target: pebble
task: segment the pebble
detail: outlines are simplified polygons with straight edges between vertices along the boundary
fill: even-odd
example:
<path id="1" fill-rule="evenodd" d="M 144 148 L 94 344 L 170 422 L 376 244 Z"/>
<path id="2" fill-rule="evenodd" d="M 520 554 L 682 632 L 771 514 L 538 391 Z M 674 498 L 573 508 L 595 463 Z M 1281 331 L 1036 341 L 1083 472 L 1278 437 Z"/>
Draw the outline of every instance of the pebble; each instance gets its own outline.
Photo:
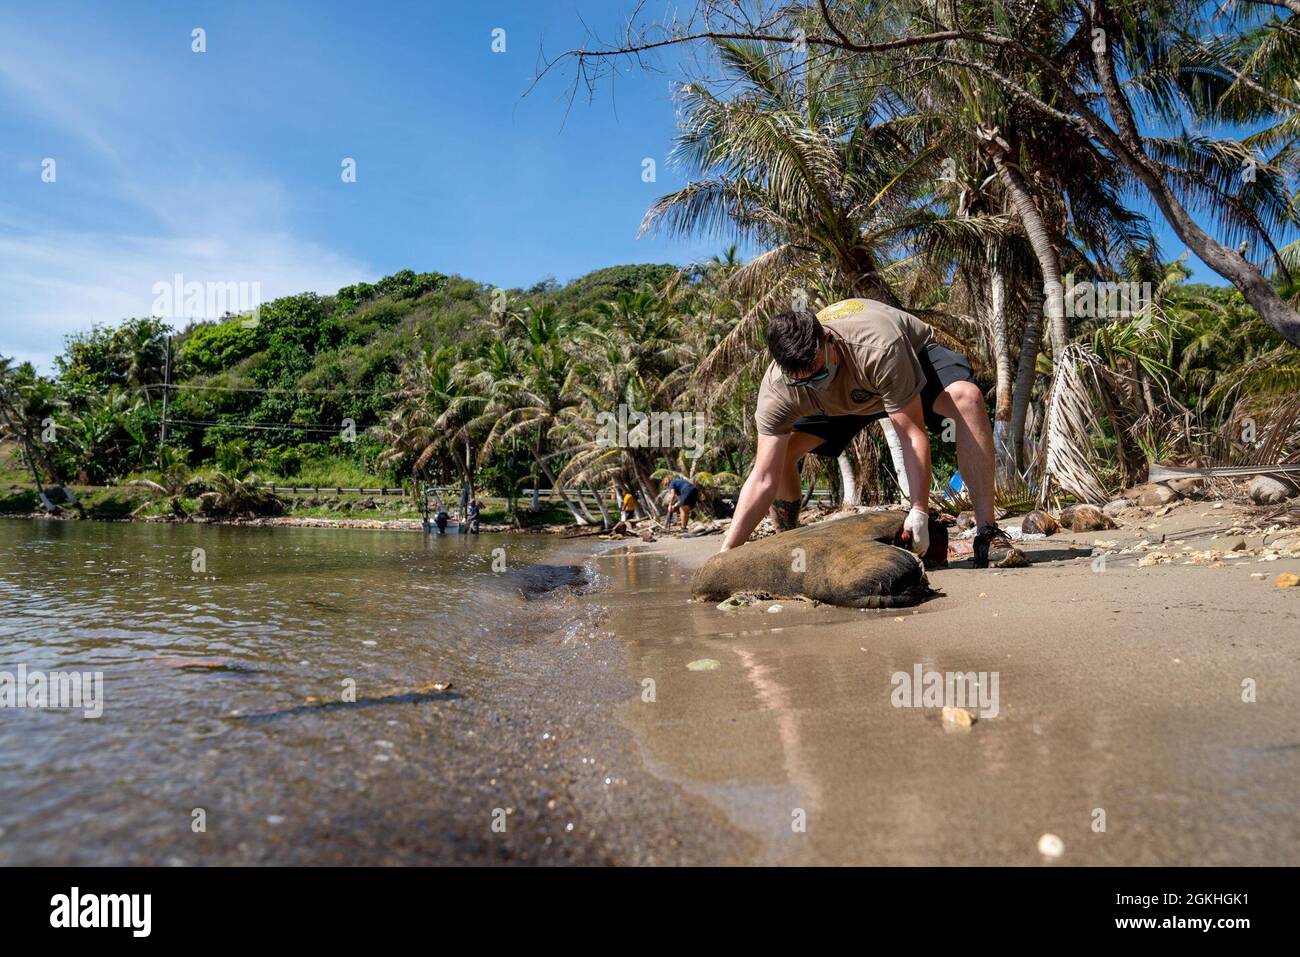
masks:
<path id="1" fill-rule="evenodd" d="M 689 662 L 686 666 L 688 670 L 697 671 L 708 671 L 720 668 L 720 662 L 714 659 L 708 658 L 704 658 Z"/>
<path id="2" fill-rule="evenodd" d="M 969 731 L 976 718 L 967 709 L 948 706 L 942 708 L 942 723 L 945 731 L 952 732 L 962 732 Z"/>
<path id="3" fill-rule="evenodd" d="M 1276 577 L 1275 584 L 1277 588 L 1288 588 L 1300 586 L 1300 576 L 1293 573 L 1281 573 Z"/>
<path id="4" fill-rule="evenodd" d="M 1064 852 L 1064 842 L 1059 836 L 1049 833 L 1045 833 L 1040 838 L 1037 845 L 1039 853 L 1048 858 L 1058 858 L 1062 856 Z"/>
<path id="5" fill-rule="evenodd" d="M 783 606 L 779 604 L 772 604 L 767 610 L 768 613 L 778 613 L 783 610 Z"/>

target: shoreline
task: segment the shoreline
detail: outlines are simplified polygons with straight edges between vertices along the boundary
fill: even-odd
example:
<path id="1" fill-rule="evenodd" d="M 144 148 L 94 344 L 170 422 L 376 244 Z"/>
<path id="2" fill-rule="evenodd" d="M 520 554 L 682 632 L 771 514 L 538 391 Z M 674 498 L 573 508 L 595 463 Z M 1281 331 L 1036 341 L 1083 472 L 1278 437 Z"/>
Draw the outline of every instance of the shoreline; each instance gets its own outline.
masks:
<path id="1" fill-rule="evenodd" d="M 571 562 L 594 570 L 599 590 L 556 594 L 530 607 L 550 622 L 509 652 L 509 666 L 476 678 L 439 668 L 463 697 L 429 709 L 427 729 L 400 735 L 374 720 L 373 736 L 392 740 L 412 773 L 443 782 L 425 798 L 404 779 L 376 798 L 378 821 L 415 832 L 432 808 L 440 809 L 440 830 L 387 849 L 369 825 L 340 838 L 309 796 L 293 826 L 266 829 L 261 863 L 462 861 L 480 863 L 1045 864 L 1036 844 L 1044 833 L 1062 837 L 1065 864 L 1292 864 L 1300 862 L 1300 824 L 1278 798 L 1300 774 L 1300 718 L 1288 704 L 1300 687 L 1300 659 L 1295 655 L 1300 589 L 1273 586 L 1279 572 L 1300 572 L 1300 529 L 1237 535 L 1264 512 L 1230 504 L 1188 500 L 1174 508 L 1137 511 L 1120 528 L 1090 533 L 1063 532 L 1022 545 L 1034 564 L 1026 568 L 973 570 L 967 557 L 928 574 L 937 596 L 913 609 L 880 612 L 771 599 L 732 612 L 690 599 L 689 574 L 719 549 L 720 535 L 610 540 L 599 533 L 536 542 L 545 562 Z M 915 671 L 1000 674 L 999 709 L 959 735 L 945 732 L 935 707 L 895 707 L 890 677 Z M 356 529 L 366 521 L 275 518 L 249 522 L 117 522 Z M 481 832 L 482 812 L 498 805 L 518 811 L 504 841 Z M 259 812 L 276 812 L 301 798 L 260 786 L 244 796 Z M 440 725 L 465 731 L 444 754 L 426 754 L 420 742 Z M 1245 677 L 1259 683 L 1257 702 L 1239 700 Z M 222 846 L 209 862 L 251 862 Z M 1111 555 L 1103 573 L 1093 571 L 1092 549 Z M 1091 829 L 1098 808 L 1106 814 L 1107 831 Z"/>
<path id="2" fill-rule="evenodd" d="M 1262 515 L 1248 508 L 1190 500 L 1172 510 L 1143 512 L 1114 530 L 1062 534 L 1021 544 L 1033 564 L 1026 568 L 974 570 L 968 557 L 928 574 L 937 596 L 904 612 L 866 611 L 771 600 L 731 612 L 689 600 L 689 573 L 717 549 L 716 540 L 679 540 L 625 548 L 627 565 L 663 562 L 676 584 L 663 594 L 632 589 L 612 595 L 612 628 L 627 644 L 631 675 L 656 679 L 656 704 L 630 699 L 621 712 L 650 771 L 708 803 L 759 844 L 752 864 L 1015 865 L 1279 865 L 1300 863 L 1300 822 L 1282 800 L 1300 774 L 1300 717 L 1289 704 L 1300 689 L 1300 589 L 1276 587 L 1279 573 L 1300 573 L 1300 531 L 1230 533 Z M 896 707 L 893 680 L 916 672 L 998 674 L 999 708 L 965 732 L 946 732 L 937 707 Z M 1061 858 L 1045 858 L 1036 848 L 1045 833 L 1065 841 Z M 1095 571 L 1093 551 L 1109 554 L 1103 571 Z M 1243 701 L 1243 681 L 1259 693 Z"/>

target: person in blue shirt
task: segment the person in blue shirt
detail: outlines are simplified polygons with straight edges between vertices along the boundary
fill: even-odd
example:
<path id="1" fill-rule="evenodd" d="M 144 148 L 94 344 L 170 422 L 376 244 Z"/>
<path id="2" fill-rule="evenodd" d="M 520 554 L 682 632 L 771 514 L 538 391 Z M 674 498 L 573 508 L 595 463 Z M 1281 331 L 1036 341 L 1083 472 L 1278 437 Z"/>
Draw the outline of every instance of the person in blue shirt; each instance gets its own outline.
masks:
<path id="1" fill-rule="evenodd" d="M 698 488 L 685 478 L 665 479 L 665 486 L 668 491 L 668 504 L 669 524 L 674 510 L 680 511 L 681 517 L 681 530 L 687 531 L 691 511 L 698 499 Z"/>

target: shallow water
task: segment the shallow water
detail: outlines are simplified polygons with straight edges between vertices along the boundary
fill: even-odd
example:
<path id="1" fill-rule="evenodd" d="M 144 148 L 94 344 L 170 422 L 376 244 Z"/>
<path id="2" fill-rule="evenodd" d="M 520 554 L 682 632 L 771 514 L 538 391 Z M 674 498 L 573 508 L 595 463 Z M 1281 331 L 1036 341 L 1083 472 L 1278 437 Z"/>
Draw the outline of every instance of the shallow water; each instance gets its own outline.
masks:
<path id="1" fill-rule="evenodd" d="M 600 698 L 600 675 L 585 658 L 604 657 L 596 605 L 573 596 L 586 571 L 556 539 L 515 536 L 445 536 L 353 530 L 0 521 L 0 672 L 103 672 L 103 716 L 95 720 L 73 710 L 0 708 L 0 863 L 145 863 L 389 861 L 520 856 L 520 846 L 482 844 L 494 808 L 549 801 L 551 762 L 533 753 L 532 721 L 557 729 L 546 699 L 573 687 L 572 673 L 580 667 L 585 695 Z M 452 680 L 446 691 L 427 685 Z"/>

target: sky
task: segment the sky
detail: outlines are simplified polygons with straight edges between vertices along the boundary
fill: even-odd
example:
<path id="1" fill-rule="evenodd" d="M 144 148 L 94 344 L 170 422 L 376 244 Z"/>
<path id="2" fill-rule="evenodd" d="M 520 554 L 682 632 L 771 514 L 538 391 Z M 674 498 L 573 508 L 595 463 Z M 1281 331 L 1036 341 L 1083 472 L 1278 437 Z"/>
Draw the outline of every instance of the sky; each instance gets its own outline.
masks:
<path id="1" fill-rule="evenodd" d="M 669 74 L 628 72 L 589 103 L 584 96 L 571 105 L 564 76 L 530 91 L 541 49 L 557 53 L 583 42 L 588 29 L 613 37 L 626 6 L 615 2 L 252 2 L 117 2 L 111 4 L 46 2 L 0 13 L 0 353 L 45 369 L 69 332 L 152 312 L 158 282 L 257 283 L 262 301 L 308 289 L 324 293 L 405 268 L 458 274 L 503 288 L 529 286 L 550 275 L 563 282 L 604 266 L 632 262 L 687 262 L 719 253 L 724 241 L 636 238 L 642 217 L 653 200 L 686 182 L 666 165 L 675 125 Z M 193 29 L 205 30 L 206 52 L 194 53 Z M 355 160 L 355 182 L 342 181 L 346 158 Z M 654 182 L 645 182 L 646 159 L 655 160 Z M 54 182 L 46 182 L 47 159 L 53 159 Z"/>
<path id="2" fill-rule="evenodd" d="M 504 288 L 529 286 L 548 276 L 563 282 L 604 266 L 633 262 L 687 263 L 721 252 L 723 238 L 636 237 L 642 217 L 652 201 L 686 182 L 667 162 L 674 131 L 673 72 L 627 71 L 590 101 L 569 99 L 568 74 L 546 80 L 530 93 L 541 49 L 552 55 L 599 36 L 615 37 L 631 4 L 617 0 L 294 2 L 277 0 L 46 2 L 0 12 L 0 354 L 47 370 L 68 333 L 152 313 L 159 283 L 243 283 L 263 300 L 308 290 L 326 293 L 405 268 L 458 274 Z M 1184 248 L 1160 222 L 1167 256 Z M 355 182 L 344 182 L 344 161 L 355 160 Z M 205 52 L 195 52 L 194 29 L 202 29 Z M 654 182 L 646 182 L 646 160 L 654 160 Z M 1202 266 L 1196 279 L 1218 281 Z"/>

